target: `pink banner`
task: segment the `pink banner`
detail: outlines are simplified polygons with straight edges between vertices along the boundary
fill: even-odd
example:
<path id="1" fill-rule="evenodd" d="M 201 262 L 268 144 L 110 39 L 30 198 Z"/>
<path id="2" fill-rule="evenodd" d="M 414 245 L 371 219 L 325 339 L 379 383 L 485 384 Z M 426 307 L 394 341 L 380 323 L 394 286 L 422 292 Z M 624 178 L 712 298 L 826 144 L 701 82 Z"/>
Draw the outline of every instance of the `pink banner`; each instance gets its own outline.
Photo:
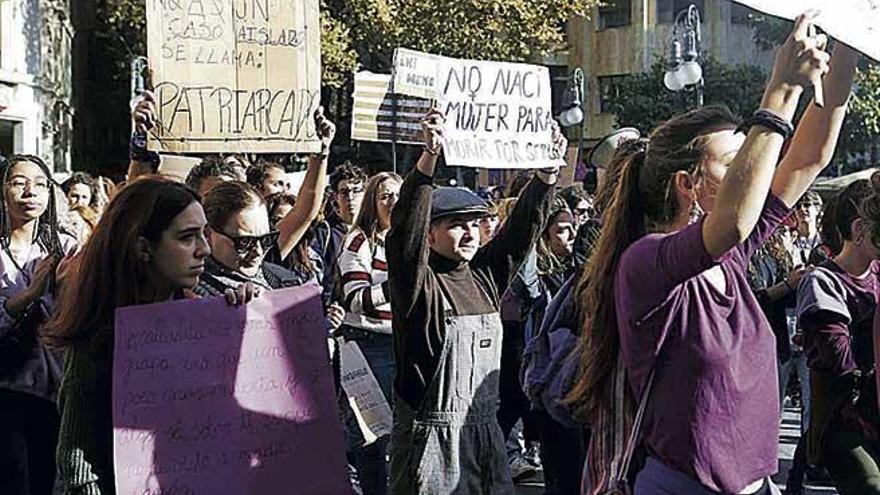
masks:
<path id="1" fill-rule="evenodd" d="M 298 494 L 349 494 L 342 430 L 336 405 L 329 358 L 326 329 L 317 286 L 306 286 L 265 293 L 245 307 L 231 307 L 221 298 L 181 301 L 119 309 L 116 314 L 113 397 L 114 445 L 116 484 L 118 495 L 172 494 L 193 495 Z"/>

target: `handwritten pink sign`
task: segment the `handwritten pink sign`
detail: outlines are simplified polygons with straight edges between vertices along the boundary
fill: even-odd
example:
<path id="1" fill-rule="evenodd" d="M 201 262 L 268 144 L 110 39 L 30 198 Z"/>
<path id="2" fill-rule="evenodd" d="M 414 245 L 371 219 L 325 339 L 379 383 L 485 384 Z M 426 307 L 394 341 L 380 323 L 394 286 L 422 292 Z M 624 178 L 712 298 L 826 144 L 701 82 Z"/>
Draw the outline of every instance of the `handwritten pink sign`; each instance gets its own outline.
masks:
<path id="1" fill-rule="evenodd" d="M 181 301 L 119 309 L 116 314 L 113 397 L 114 459 L 118 495 L 173 494 L 177 495 L 258 494 L 336 495 L 349 493 L 342 430 L 338 416 L 318 287 L 313 285 L 265 293 L 245 307 L 229 307 L 222 298 Z"/>

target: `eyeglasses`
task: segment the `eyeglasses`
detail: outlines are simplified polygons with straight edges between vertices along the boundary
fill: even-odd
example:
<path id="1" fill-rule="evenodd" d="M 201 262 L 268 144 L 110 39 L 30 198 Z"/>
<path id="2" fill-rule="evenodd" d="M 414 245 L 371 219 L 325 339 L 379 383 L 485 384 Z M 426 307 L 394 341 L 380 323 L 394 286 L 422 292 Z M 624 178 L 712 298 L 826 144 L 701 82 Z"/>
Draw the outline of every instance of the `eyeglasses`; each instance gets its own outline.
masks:
<path id="1" fill-rule="evenodd" d="M 263 252 L 267 251 L 277 244 L 280 233 L 276 230 L 260 236 L 233 236 L 218 230 L 217 232 L 231 240 L 236 251 L 240 255 L 246 255 L 255 252 L 258 245 L 261 247 Z"/>
<path id="2" fill-rule="evenodd" d="M 27 189 L 36 193 L 41 193 L 47 191 L 49 187 L 49 181 L 38 179 L 34 181 L 24 178 L 15 178 L 5 183 L 8 187 L 19 192 L 23 192 Z"/>

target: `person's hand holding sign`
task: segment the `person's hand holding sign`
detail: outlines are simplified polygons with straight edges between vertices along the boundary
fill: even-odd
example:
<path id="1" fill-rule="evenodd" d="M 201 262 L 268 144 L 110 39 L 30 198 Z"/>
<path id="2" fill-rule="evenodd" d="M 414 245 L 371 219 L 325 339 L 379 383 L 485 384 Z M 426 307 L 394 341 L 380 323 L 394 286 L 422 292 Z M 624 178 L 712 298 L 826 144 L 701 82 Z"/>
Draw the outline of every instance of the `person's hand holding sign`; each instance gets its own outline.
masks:
<path id="1" fill-rule="evenodd" d="M 416 166 L 419 171 L 428 176 L 433 176 L 437 159 L 442 149 L 442 145 L 445 134 L 445 114 L 439 109 L 435 107 L 430 109 L 421 122 L 422 130 L 422 137 L 424 145 L 424 151 Z"/>
<path id="2" fill-rule="evenodd" d="M 771 79 L 771 85 L 780 85 L 788 88 L 801 90 L 811 86 L 816 87 L 817 96 L 821 93 L 823 76 L 829 72 L 830 55 L 825 51 L 828 41 L 827 35 L 821 34 L 811 36 L 812 21 L 815 17 L 816 13 L 807 13 L 798 17 L 795 27 L 790 36 L 778 51 L 776 61 Z M 820 103 L 823 98 L 819 96 Z"/>
<path id="3" fill-rule="evenodd" d="M 562 132 L 558 122 L 552 120 L 553 146 L 553 152 L 552 157 L 555 159 L 564 159 L 568 146 L 568 140 Z M 538 170 L 536 174 L 540 180 L 551 185 L 557 182 L 560 170 L 558 165 Z"/>
<path id="4" fill-rule="evenodd" d="M 318 156 L 323 159 L 326 159 L 329 155 L 331 145 L 336 133 L 336 125 L 328 119 L 324 114 L 324 107 L 320 105 L 314 114 L 315 125 L 317 134 L 321 141 L 321 150 Z"/>
<path id="5" fill-rule="evenodd" d="M 151 91 L 146 91 L 142 94 L 143 98 L 135 107 L 132 112 L 132 116 L 135 126 L 135 131 L 140 134 L 145 134 L 156 125 L 155 117 L 156 113 L 155 98 Z"/>

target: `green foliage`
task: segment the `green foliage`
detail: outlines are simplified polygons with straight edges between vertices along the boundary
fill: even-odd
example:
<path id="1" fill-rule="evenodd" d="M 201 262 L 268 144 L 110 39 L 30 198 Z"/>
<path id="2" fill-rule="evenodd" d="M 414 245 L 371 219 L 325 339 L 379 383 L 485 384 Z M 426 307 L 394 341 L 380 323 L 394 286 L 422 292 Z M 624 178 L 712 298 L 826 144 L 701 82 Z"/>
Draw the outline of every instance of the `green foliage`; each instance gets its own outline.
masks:
<path id="1" fill-rule="evenodd" d="M 565 48 L 565 24 L 573 16 L 585 17 L 600 0 L 326 0 L 327 8 L 351 30 L 351 41 L 357 52 L 362 66 L 373 71 L 389 71 L 394 48 L 400 46 L 454 57 L 516 61 L 534 61 L 543 56 Z"/>
<path id="2" fill-rule="evenodd" d="M 671 92 L 664 87 L 663 80 L 666 68 L 665 61 L 661 60 L 653 65 L 650 72 L 631 76 L 622 81 L 616 92 L 617 96 L 610 101 L 609 110 L 617 116 L 618 122 L 621 126 L 632 126 L 648 133 L 659 124 L 673 116 L 695 107 L 696 99 L 693 91 Z M 758 108 L 765 84 L 766 76 L 760 68 L 745 65 L 729 66 L 710 58 L 703 64 L 705 85 L 704 92 L 705 104 L 726 104 L 736 115 L 747 116 Z"/>
<path id="3" fill-rule="evenodd" d="M 389 71 L 394 48 L 400 46 L 458 57 L 520 61 L 534 61 L 543 56 L 565 48 L 565 24 L 572 16 L 586 16 L 601 0 L 321 0 L 323 85 L 333 88 L 344 87 L 358 66 L 377 71 Z M 133 54 L 146 54 L 144 0 L 99 0 L 99 32 L 103 32 L 113 46 L 105 55 L 115 71 L 124 79 L 128 77 L 128 53 L 118 40 L 123 38 Z"/>

